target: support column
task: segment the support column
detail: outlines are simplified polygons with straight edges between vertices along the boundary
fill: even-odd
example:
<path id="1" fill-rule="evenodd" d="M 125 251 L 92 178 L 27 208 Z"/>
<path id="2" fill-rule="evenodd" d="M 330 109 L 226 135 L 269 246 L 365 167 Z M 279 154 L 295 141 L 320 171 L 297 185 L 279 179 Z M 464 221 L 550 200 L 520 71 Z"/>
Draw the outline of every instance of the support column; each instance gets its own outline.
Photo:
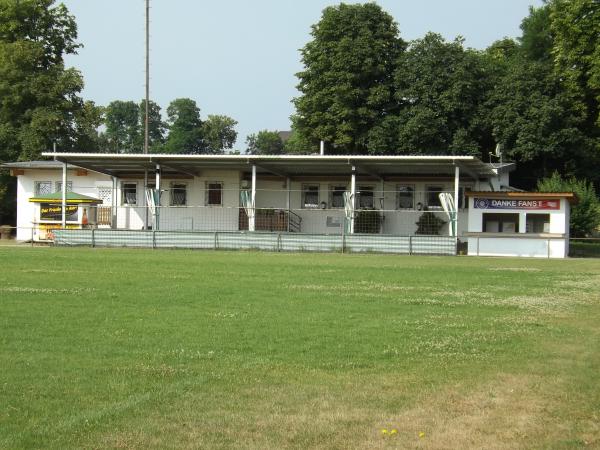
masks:
<path id="1" fill-rule="evenodd" d="M 66 203 L 67 181 L 67 162 L 63 162 L 62 181 L 62 201 L 61 206 L 62 204 L 62 228 L 65 229 L 66 227 L 66 207 L 67 201 Z"/>
<path id="2" fill-rule="evenodd" d="M 146 168 L 144 171 L 144 182 L 142 196 L 142 203 L 144 207 L 145 211 L 144 212 L 144 220 L 143 229 L 148 231 L 149 208 L 147 196 L 146 191 L 147 193 L 148 183 L 148 171 Z"/>
<path id="3" fill-rule="evenodd" d="M 252 165 L 251 191 L 251 205 L 250 207 L 252 212 L 249 218 L 249 231 L 254 232 L 255 230 L 256 206 L 256 165 Z"/>
<path id="4" fill-rule="evenodd" d="M 160 214 L 161 187 L 161 166 L 157 162 L 155 173 L 155 191 L 154 195 L 155 205 L 155 221 L 153 230 L 159 230 Z"/>
<path id="5" fill-rule="evenodd" d="M 117 207 L 118 203 L 117 194 L 117 185 L 118 187 L 117 177 L 113 176 L 112 179 L 112 185 L 111 208 L 111 228 L 116 229 L 117 227 Z"/>
<path id="6" fill-rule="evenodd" d="M 454 201 L 455 205 L 454 222 L 454 226 L 455 238 L 458 239 L 458 217 L 459 195 L 459 187 L 460 169 L 458 165 L 455 166 L 454 190 Z"/>
<path id="7" fill-rule="evenodd" d="M 290 229 L 290 211 L 291 201 L 290 197 L 291 193 L 291 178 L 287 176 L 286 181 L 286 188 L 287 192 L 286 199 L 287 219 L 287 230 L 289 233 Z"/>
<path id="8" fill-rule="evenodd" d="M 356 195 L 356 177 L 355 168 L 356 167 L 352 166 L 351 185 L 351 207 L 352 213 L 350 225 L 350 234 L 354 234 L 355 222 Z"/>

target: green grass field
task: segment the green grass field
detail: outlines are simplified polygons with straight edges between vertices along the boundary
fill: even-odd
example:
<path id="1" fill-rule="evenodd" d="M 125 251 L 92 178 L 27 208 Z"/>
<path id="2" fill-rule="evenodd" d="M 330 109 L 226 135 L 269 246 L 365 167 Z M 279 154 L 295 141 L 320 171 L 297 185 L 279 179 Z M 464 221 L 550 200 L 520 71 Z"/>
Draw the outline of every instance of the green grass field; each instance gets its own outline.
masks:
<path id="1" fill-rule="evenodd" d="M 0 448 L 249 448 L 253 449 L 356 448 L 600 448 L 600 260 L 549 260 L 361 255 L 0 247 Z"/>

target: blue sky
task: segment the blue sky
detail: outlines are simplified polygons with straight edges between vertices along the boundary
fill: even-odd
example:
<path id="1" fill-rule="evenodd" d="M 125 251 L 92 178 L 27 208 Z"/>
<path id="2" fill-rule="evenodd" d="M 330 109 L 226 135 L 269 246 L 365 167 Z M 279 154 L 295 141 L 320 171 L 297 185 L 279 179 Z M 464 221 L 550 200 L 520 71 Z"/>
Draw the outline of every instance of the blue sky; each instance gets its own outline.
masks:
<path id="1" fill-rule="evenodd" d="M 210 114 L 225 114 L 237 120 L 238 141 L 235 148 L 244 151 L 246 135 L 265 129 L 286 131 L 290 126 L 289 116 L 293 113 L 291 99 L 297 95 L 295 74 L 302 69 L 299 49 L 310 40 L 310 27 L 319 21 L 323 8 L 340 2 L 321 0 L 169 0 L 151 0 L 151 97 L 165 110 L 171 100 L 181 97 L 196 99 L 203 118 Z M 141 100 L 144 96 L 144 50 L 145 0 L 62 0 L 77 19 L 80 43 L 84 45 L 79 54 L 68 58 L 66 63 L 82 70 L 86 85 L 82 96 L 103 106 L 114 100 Z M 379 0 L 378 4 L 397 21 L 402 39 L 409 40 L 420 38 L 429 31 L 439 32 L 447 39 L 463 36 L 467 47 L 482 49 L 501 37 L 519 37 L 521 20 L 527 15 L 529 6 L 541 6 L 542 0 Z"/>

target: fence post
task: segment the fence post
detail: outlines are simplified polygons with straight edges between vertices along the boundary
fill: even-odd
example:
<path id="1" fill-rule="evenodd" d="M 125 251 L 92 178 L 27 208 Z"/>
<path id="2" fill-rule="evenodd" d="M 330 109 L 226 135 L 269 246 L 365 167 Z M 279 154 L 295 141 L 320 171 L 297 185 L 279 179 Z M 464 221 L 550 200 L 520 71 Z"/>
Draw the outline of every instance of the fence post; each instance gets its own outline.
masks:
<path id="1" fill-rule="evenodd" d="M 550 259 L 551 250 L 550 249 L 550 238 L 547 238 L 547 258 Z"/>
<path id="2" fill-rule="evenodd" d="M 277 251 L 280 252 L 281 252 L 281 233 L 278 233 L 277 244 Z"/>
<path id="3" fill-rule="evenodd" d="M 91 229 L 91 244 L 92 248 L 95 248 L 95 229 L 93 226 Z"/>
<path id="4" fill-rule="evenodd" d="M 341 237 L 341 252 L 344 253 L 345 251 L 345 230 L 346 218 L 345 216 L 342 222 Z"/>
<path id="5" fill-rule="evenodd" d="M 152 235 L 152 248 L 155 249 L 156 247 L 156 231 L 153 226 Z"/>
<path id="6" fill-rule="evenodd" d="M 412 245 L 413 247 L 412 239 L 412 235 L 409 235 L 409 255 L 412 255 L 413 251 L 412 253 Z"/>
<path id="7" fill-rule="evenodd" d="M 34 231 L 35 227 L 33 225 L 31 228 L 31 245 L 33 248 L 34 244 Z"/>
<path id="8" fill-rule="evenodd" d="M 219 232 L 215 231 L 214 236 L 214 250 L 218 250 L 218 233 Z"/>

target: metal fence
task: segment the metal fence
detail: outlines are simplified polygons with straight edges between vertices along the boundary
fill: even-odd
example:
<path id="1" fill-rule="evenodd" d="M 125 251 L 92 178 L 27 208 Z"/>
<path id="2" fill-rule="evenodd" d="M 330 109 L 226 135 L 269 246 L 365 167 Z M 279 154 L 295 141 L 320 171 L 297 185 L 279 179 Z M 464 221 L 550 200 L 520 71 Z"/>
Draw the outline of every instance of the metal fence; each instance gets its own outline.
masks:
<path id="1" fill-rule="evenodd" d="M 281 252 L 365 252 L 416 255 L 455 255 L 457 251 L 457 239 L 448 236 L 386 235 L 358 233 L 350 235 L 343 232 L 338 234 L 317 234 L 281 231 L 189 231 L 127 230 L 91 227 L 63 229 L 55 227 L 49 230 L 38 227 L 8 227 L 0 227 L 0 244 L 9 245 L 32 245 L 81 246 L 97 247 L 164 248 L 226 250 L 259 250 Z M 15 239 L 18 231 L 21 239 Z M 46 239 L 37 239 L 42 235 Z"/>
<path id="2" fill-rule="evenodd" d="M 579 258 L 600 258 L 600 238 L 573 238 L 569 240 L 569 256 Z"/>
<path id="3" fill-rule="evenodd" d="M 261 250 L 281 252 L 367 252 L 382 253 L 452 255 L 456 254 L 456 240 L 450 237 L 440 236 L 387 236 L 358 234 L 350 235 L 325 235 L 283 232 L 228 232 L 224 231 L 206 232 L 123 230 L 84 229 L 80 230 L 55 230 L 54 235 L 54 244 L 64 246 L 119 247 L 177 248 L 225 250 Z"/>

